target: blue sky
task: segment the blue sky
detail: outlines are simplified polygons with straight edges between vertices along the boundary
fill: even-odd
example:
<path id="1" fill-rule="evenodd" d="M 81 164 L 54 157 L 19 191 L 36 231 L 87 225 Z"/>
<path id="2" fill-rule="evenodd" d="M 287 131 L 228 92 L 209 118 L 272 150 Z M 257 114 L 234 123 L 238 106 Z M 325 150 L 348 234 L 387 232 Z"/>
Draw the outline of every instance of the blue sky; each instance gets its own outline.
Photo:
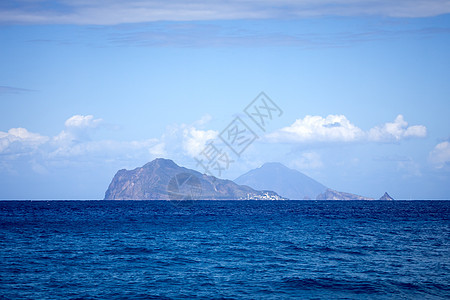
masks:
<path id="1" fill-rule="evenodd" d="M 353 1 L 347 0 L 303 1 L 195 1 L 188 4 L 181 1 L 108 1 L 22 1 L 0 3 L 0 199 L 101 199 L 117 169 L 138 167 L 157 157 L 171 158 L 181 165 L 202 170 L 195 160 L 211 141 L 225 149 L 219 134 L 238 116 L 259 136 L 239 157 L 230 155 L 234 161 L 220 176 L 231 179 L 268 161 L 279 161 L 308 175 L 334 189 L 378 198 L 386 191 L 398 199 L 449 199 L 450 195 L 450 41 L 450 1 Z M 262 91 L 284 112 L 273 117 L 262 132 L 242 110 Z"/>

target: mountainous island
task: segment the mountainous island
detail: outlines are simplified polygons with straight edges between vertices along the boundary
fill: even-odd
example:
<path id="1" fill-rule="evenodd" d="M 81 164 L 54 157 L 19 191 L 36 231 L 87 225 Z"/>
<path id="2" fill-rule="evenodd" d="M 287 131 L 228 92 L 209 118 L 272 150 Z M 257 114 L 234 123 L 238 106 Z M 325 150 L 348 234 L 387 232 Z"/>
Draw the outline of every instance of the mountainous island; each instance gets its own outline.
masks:
<path id="1" fill-rule="evenodd" d="M 256 189 L 268 189 L 273 190 L 290 199 L 302 200 L 315 199 L 317 195 L 326 191 L 327 187 L 298 171 L 289 168 L 280 163 L 265 163 L 265 164 L 242 175 L 234 180 L 236 183 L 249 186 Z"/>
<path id="2" fill-rule="evenodd" d="M 328 188 L 322 184 L 302 173 L 296 170 L 287 167 L 280 163 L 266 163 L 258 168 L 250 171 L 236 179 L 235 182 L 239 184 L 244 184 L 256 189 L 265 189 L 274 190 L 282 196 L 294 200 L 374 200 L 374 199 L 353 194 L 336 191 Z"/>
<path id="3" fill-rule="evenodd" d="M 286 200 L 272 191 L 259 191 L 247 186 L 239 185 L 229 180 L 225 180 L 203 174 L 199 172 L 179 166 L 171 160 L 159 158 L 140 167 L 133 170 L 119 170 L 114 177 L 105 194 L 105 200 L 247 200 Z"/>
<path id="4" fill-rule="evenodd" d="M 173 160 L 159 158 L 133 170 L 119 170 L 112 180 L 105 194 L 105 200 L 289 200 L 373 200 L 375 199 L 344 192 L 339 192 L 329 188 L 300 172 L 289 168 L 279 163 L 267 163 L 242 175 L 234 181 L 221 179 L 179 166 Z M 379 200 L 393 200 L 386 192 Z"/>

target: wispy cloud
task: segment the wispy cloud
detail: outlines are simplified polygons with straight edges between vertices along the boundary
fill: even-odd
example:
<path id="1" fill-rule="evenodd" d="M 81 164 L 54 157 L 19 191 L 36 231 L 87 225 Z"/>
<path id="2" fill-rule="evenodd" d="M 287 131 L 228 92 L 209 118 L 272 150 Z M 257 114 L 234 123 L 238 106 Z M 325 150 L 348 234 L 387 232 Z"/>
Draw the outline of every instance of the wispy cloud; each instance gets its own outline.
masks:
<path id="1" fill-rule="evenodd" d="M 260 21 L 218 22 L 183 22 L 179 23 L 159 22 L 137 26 L 130 26 L 113 27 L 116 29 L 109 33 L 107 42 L 114 46 L 163 47 L 169 46 L 184 47 L 215 47 L 230 46 L 235 47 L 288 46 L 308 49 L 345 47 L 355 44 L 375 41 L 392 40 L 411 37 L 420 38 L 426 38 L 450 33 L 450 28 L 443 27 L 409 28 L 403 23 L 396 26 L 388 26 L 384 24 L 380 24 L 375 28 L 368 26 L 349 29 L 341 29 L 337 28 L 331 32 L 321 32 L 308 25 L 307 21 L 297 20 L 298 21 L 289 20 L 290 31 L 279 32 L 278 26 L 283 26 L 282 22 L 271 20 L 269 25 L 262 25 Z"/>
<path id="2" fill-rule="evenodd" d="M 316 1 L 310 0 L 279 0 L 247 1 L 233 0 L 229 1 L 205 0 L 183 1 L 179 0 L 167 1 L 159 1 L 155 0 L 145 1 L 134 0 L 128 1 L 111 0 L 106 2 L 101 0 L 86 1 L 82 0 L 57 0 L 51 1 L 37 0 L 33 1 L 21 0 L 14 0 L 0 5 L 0 22 L 7 23 L 50 24 L 85 24 L 108 25 L 127 23 L 136 23 L 166 20 L 174 21 L 211 20 L 251 19 L 294 18 L 324 16 L 350 16 L 373 15 L 410 18 L 434 16 L 450 12 L 450 1 L 446 0 L 377 0 L 373 1 L 335 0 Z"/>
<path id="3" fill-rule="evenodd" d="M 5 94 L 18 94 L 23 93 L 34 92 L 35 90 L 28 89 L 16 87 L 8 86 L 0 86 L 0 95 Z"/>
<path id="4" fill-rule="evenodd" d="M 409 138 L 422 138 L 426 136 L 427 132 L 426 127 L 422 125 L 417 125 L 409 126 L 402 115 L 398 115 L 395 120 L 373 128 L 367 131 L 363 130 L 352 123 L 343 115 L 330 115 L 326 117 L 308 115 L 302 119 L 297 119 L 293 124 L 266 135 L 266 139 L 270 142 L 299 143 L 315 143 L 352 142 L 362 141 L 379 142 L 395 142 Z"/>
<path id="5" fill-rule="evenodd" d="M 304 170 L 319 169 L 324 167 L 324 163 L 322 161 L 321 157 L 318 153 L 309 151 L 301 153 L 299 158 L 294 159 L 291 163 L 291 165 L 301 170 Z"/>
<path id="6" fill-rule="evenodd" d="M 432 151 L 430 152 L 429 157 L 430 162 L 437 168 L 440 169 L 446 166 L 450 166 L 450 143 L 449 141 L 445 141 L 440 143 L 436 145 Z"/>

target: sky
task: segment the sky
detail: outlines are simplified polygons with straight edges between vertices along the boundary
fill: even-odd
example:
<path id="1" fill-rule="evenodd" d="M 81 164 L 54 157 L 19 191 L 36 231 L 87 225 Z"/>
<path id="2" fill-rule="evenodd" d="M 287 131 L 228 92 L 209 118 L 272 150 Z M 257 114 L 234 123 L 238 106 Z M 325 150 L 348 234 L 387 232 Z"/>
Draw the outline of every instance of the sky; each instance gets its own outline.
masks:
<path id="1" fill-rule="evenodd" d="M 0 199 L 102 199 L 113 176 L 120 169 L 133 169 L 159 157 L 172 159 L 178 164 L 230 180 L 266 162 L 280 162 L 313 178 L 332 189 L 378 198 L 386 191 L 396 199 L 450 199 L 450 1 L 442 0 L 357 1 L 347 0 L 183 1 L 14 0 L 0 2 Z"/>

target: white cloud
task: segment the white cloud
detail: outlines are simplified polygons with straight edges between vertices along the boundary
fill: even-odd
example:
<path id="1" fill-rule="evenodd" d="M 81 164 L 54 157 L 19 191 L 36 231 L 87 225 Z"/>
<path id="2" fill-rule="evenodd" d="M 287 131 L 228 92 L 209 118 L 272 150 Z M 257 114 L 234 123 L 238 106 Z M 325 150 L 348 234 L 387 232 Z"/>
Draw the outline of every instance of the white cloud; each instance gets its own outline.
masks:
<path id="1" fill-rule="evenodd" d="M 277 131 L 266 136 L 269 141 L 280 142 L 323 142 L 354 141 L 360 139 L 363 134 L 362 130 L 354 125 L 343 115 L 330 115 L 325 118 L 318 116 L 311 116 L 309 115 L 302 119 L 297 119 L 291 126 L 285 127 Z"/>
<path id="2" fill-rule="evenodd" d="M 163 157 L 167 156 L 167 153 L 165 149 L 165 143 L 161 142 L 158 143 L 150 148 L 149 151 L 149 152 L 152 156 L 159 157 Z"/>
<path id="3" fill-rule="evenodd" d="M 164 156 L 164 144 L 158 139 L 148 139 L 129 141 L 103 140 L 91 140 L 89 134 L 92 130 L 96 130 L 103 121 L 100 119 L 96 119 L 91 115 L 75 115 L 65 121 L 65 128 L 58 135 L 51 137 L 43 136 L 37 133 L 33 133 L 24 128 L 13 128 L 6 132 L 0 132 L 0 154 L 3 154 L 3 160 L 12 162 L 19 157 L 24 161 L 23 157 L 27 157 L 30 169 L 39 174 L 46 174 L 48 165 L 66 164 L 71 162 L 102 163 L 114 161 L 132 161 L 136 160 L 147 161 L 159 156 Z"/>
<path id="4" fill-rule="evenodd" d="M 13 140 L 20 140 L 23 142 L 27 142 L 33 144 L 39 144 L 44 142 L 48 140 L 48 138 L 39 134 L 30 132 L 28 131 L 24 128 L 13 128 L 8 131 L 8 134 L 1 134 L 0 132 L 0 136 L 8 136 Z"/>
<path id="5" fill-rule="evenodd" d="M 372 128 L 368 133 L 368 139 L 372 141 L 398 141 L 402 139 L 407 138 L 417 137 L 422 138 L 426 136 L 427 132 L 426 127 L 422 125 L 408 126 L 408 123 L 404 119 L 402 115 L 398 115 L 394 122 L 386 123 L 381 126 Z"/>
<path id="6" fill-rule="evenodd" d="M 450 142 L 446 141 L 440 143 L 436 145 L 432 151 L 430 152 L 429 157 L 430 162 L 437 168 L 442 168 L 446 165 L 450 164 Z"/>
<path id="7" fill-rule="evenodd" d="M 33 160 L 30 162 L 31 168 L 35 173 L 42 175 L 46 175 L 50 173 L 49 172 L 48 169 L 43 166 L 35 161 Z"/>
<path id="8" fill-rule="evenodd" d="M 200 127 L 205 125 L 211 121 L 212 120 L 212 116 L 208 114 L 203 115 L 199 120 L 198 120 L 193 123 L 193 127 L 194 126 Z"/>
<path id="9" fill-rule="evenodd" d="M 218 131 L 203 129 L 204 125 L 211 121 L 211 116 L 207 115 L 190 124 L 173 124 L 167 127 L 165 133 L 162 135 L 161 140 L 165 145 L 165 153 L 174 156 L 180 156 L 180 154 L 186 155 L 192 158 L 198 156 L 199 154 L 205 147 L 208 142 L 215 139 L 218 135 Z"/>
<path id="10" fill-rule="evenodd" d="M 309 115 L 302 119 L 298 119 L 291 125 L 266 135 L 266 140 L 277 143 L 282 142 L 290 143 L 339 142 L 371 141 L 376 142 L 387 142 L 398 141 L 402 139 L 415 137 L 422 138 L 426 136 L 426 127 L 422 125 L 408 126 L 402 115 L 398 115 L 394 122 L 390 122 L 373 128 L 366 132 L 353 124 L 343 115 L 330 115 L 325 118 L 318 116 L 311 116 Z"/>
<path id="11" fill-rule="evenodd" d="M 65 121 L 65 126 L 68 128 L 96 128 L 101 124 L 103 120 L 101 119 L 94 119 L 93 115 L 85 115 L 87 116 L 79 115 L 74 115 Z"/>
<path id="12" fill-rule="evenodd" d="M 65 121 L 65 129 L 52 139 L 57 144 L 63 144 L 67 145 L 74 142 L 86 141 L 90 140 L 90 135 L 91 131 L 96 129 L 103 123 L 103 119 L 94 119 L 93 115 L 74 115 Z"/>
<path id="13" fill-rule="evenodd" d="M 151 0 L 147 1 L 134 0 L 126 1 L 113 0 L 106 2 L 102 0 L 45 1 L 41 0 L 33 1 L 13 0 L 9 8 L 3 8 L 0 12 L 0 22 L 15 23 L 50 24 L 87 24 L 108 25 L 126 23 L 148 22 L 165 20 L 169 21 L 216 20 L 247 19 L 292 18 L 331 15 L 336 16 L 348 16 L 377 15 L 393 17 L 423 17 L 440 15 L 450 12 L 450 2 L 446 0 L 363 0 L 359 1 L 351 0 L 326 0 L 322 1 L 304 0 L 275 0 L 253 1 L 229 0 L 231 1 L 205 0 L 184 1 L 180 0 L 164 1 Z"/>
<path id="14" fill-rule="evenodd" d="M 101 140 L 91 140 L 90 134 L 98 128 L 103 123 L 103 119 L 95 119 L 93 115 L 74 115 L 65 121 L 65 128 L 56 136 L 51 139 L 52 151 L 48 152 L 48 157 L 52 159 L 66 159 L 76 157 L 78 158 L 83 157 L 87 158 L 92 157 L 107 159 L 132 159 L 138 157 L 161 156 L 164 152 L 164 147 L 158 139 L 148 139 L 129 141 Z"/>
<path id="15" fill-rule="evenodd" d="M 190 128 L 185 128 L 183 131 L 183 149 L 192 157 L 198 156 L 200 152 L 204 149 L 208 141 L 210 141 L 216 138 L 219 132 L 212 130 L 200 130 L 192 127 Z"/>
<path id="16" fill-rule="evenodd" d="M 154 157 L 152 149 L 159 144 L 159 139 L 145 139 L 147 140 L 131 141 L 118 141 L 110 140 L 88 141 L 70 144 L 61 144 L 47 153 L 47 159 L 63 159 L 84 158 L 88 160 L 102 161 L 111 159 L 116 160 L 127 160 L 137 158 L 147 158 Z"/>
<path id="17" fill-rule="evenodd" d="M 50 139 L 37 133 L 33 133 L 24 128 L 12 128 L 5 132 L 0 131 L 0 153 L 8 152 L 8 150 L 15 152 L 31 151 L 33 150 L 42 144 L 46 143 Z"/>
<path id="18" fill-rule="evenodd" d="M 185 153 L 192 157 L 198 156 L 199 154 L 205 147 L 208 142 L 214 139 L 218 136 L 218 131 L 212 130 L 205 130 L 201 128 L 212 120 L 212 118 L 208 113 L 196 121 L 192 123 L 192 125 L 183 124 L 179 127 L 182 131 L 182 146 Z"/>

